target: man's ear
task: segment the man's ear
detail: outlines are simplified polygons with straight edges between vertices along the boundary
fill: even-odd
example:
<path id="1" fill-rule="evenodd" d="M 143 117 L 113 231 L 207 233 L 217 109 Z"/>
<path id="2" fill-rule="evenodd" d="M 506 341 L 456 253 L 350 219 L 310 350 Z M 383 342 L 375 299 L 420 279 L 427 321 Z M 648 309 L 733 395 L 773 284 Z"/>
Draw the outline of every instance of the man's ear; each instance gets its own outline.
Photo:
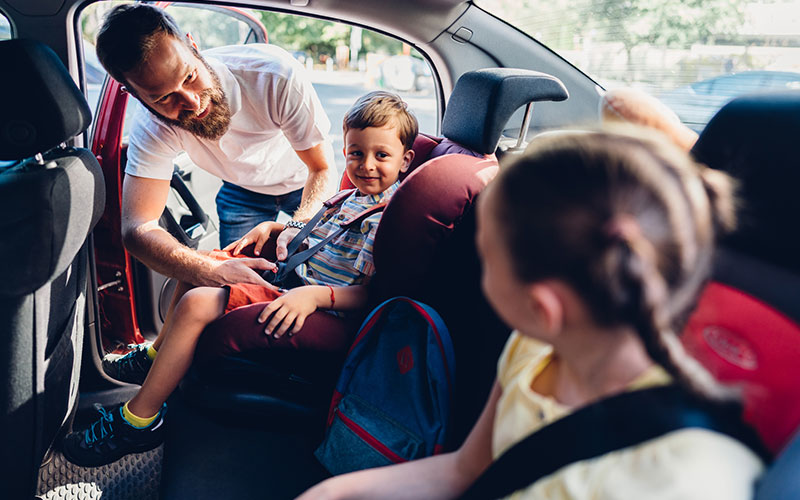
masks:
<path id="1" fill-rule="evenodd" d="M 400 172 L 406 172 L 410 166 L 413 160 L 415 155 L 415 151 L 411 149 L 410 149 L 404 153 L 404 163 L 402 167 L 400 168 Z"/>
<path id="2" fill-rule="evenodd" d="M 190 43 L 193 48 L 194 46 L 194 49 L 199 51 L 198 47 L 191 34 L 192 33 L 187 32 L 186 35 L 186 36 Z"/>
<path id="3" fill-rule="evenodd" d="M 555 336 L 561 331 L 564 325 L 565 308 L 564 302 L 554 286 L 546 282 L 540 282 L 529 285 L 528 290 L 528 296 L 532 310 L 535 312 L 535 320 L 540 331 L 545 332 L 550 335 Z"/>

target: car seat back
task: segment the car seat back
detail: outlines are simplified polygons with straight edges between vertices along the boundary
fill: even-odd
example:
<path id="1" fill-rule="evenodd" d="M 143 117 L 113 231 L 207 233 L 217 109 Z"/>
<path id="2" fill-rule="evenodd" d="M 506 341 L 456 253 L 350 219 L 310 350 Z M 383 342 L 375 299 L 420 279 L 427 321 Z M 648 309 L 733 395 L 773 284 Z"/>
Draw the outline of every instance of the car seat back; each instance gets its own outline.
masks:
<path id="1" fill-rule="evenodd" d="M 0 377 L 4 382 L 0 398 L 0 433 L 3 442 L 0 481 L 8 498 L 33 498 L 40 463 L 75 405 L 87 307 L 87 287 L 91 273 L 88 236 L 103 211 L 105 196 L 102 174 L 96 159 L 87 149 L 58 146 L 83 132 L 91 122 L 89 107 L 64 66 L 53 51 L 41 43 L 17 39 L 0 42 L 0 60 L 15 71 L 0 78 L 0 95 L 6 96 L 0 120 L 0 160 L 13 161 L 11 166 L 0 171 L 0 273 L 4 279 L 0 291 L 0 329 L 5 337 L 0 353 Z"/>
<path id="2" fill-rule="evenodd" d="M 797 167 L 797 139 L 800 135 L 800 91 L 748 96 L 735 99 L 721 109 L 705 127 L 692 151 L 698 161 L 733 175 L 739 183 L 740 212 L 738 229 L 721 242 L 711 284 L 705 290 L 696 310 L 688 321 L 684 336 L 686 348 L 705 364 L 720 380 L 741 386 L 745 405 L 745 418 L 755 426 L 771 451 L 781 450 L 800 422 L 800 341 L 800 234 L 796 231 L 800 202 L 796 190 L 800 183 L 800 171 Z"/>
<path id="3" fill-rule="evenodd" d="M 493 383 L 496 363 L 510 330 L 497 317 L 483 296 L 480 285 L 481 268 L 475 245 L 475 203 L 484 187 L 495 177 L 499 167 L 494 153 L 507 122 L 516 110 L 535 101 L 564 100 L 569 96 L 562 83 L 552 76 L 532 71 L 504 68 L 494 68 L 467 72 L 459 78 L 451 96 L 443 118 L 442 130 L 445 137 L 432 148 L 430 158 L 407 176 L 393 196 L 385 211 L 375 237 L 374 254 L 376 272 L 371 289 L 371 300 L 379 301 L 402 294 L 430 305 L 439 312 L 450 330 L 456 354 L 456 375 L 452 448 L 461 443 L 479 416 Z"/>
<path id="4" fill-rule="evenodd" d="M 474 203 L 480 192 L 496 174 L 498 166 L 494 153 L 505 124 L 516 109 L 532 101 L 566 99 L 567 93 L 561 82 L 549 75 L 526 70 L 486 69 L 467 73 L 456 83 L 443 119 L 444 139 L 421 134 L 414 143 L 415 160 L 385 210 L 375 237 L 374 254 L 376 273 L 370 288 L 371 307 L 390 297 L 405 295 L 429 304 L 441 314 L 453 334 L 457 365 L 470 367 L 457 373 L 455 411 L 461 420 L 455 425 L 454 440 L 460 441 L 477 418 L 493 381 L 494 365 L 509 331 L 494 315 L 480 292 L 480 268 L 474 245 Z M 340 359 L 330 353 L 288 352 L 247 353 L 243 358 L 258 358 L 257 366 L 286 369 L 293 379 L 311 381 L 308 387 L 330 386 L 326 396 L 319 400 L 325 405 L 336 378 L 330 371 Z M 243 307 L 210 325 L 198 343 L 198 356 L 204 358 L 217 346 L 209 343 L 221 330 L 255 323 Z M 274 398 L 259 398 L 251 396 L 217 398 L 230 408 L 232 400 L 257 405 L 264 401 L 266 412 L 275 412 Z M 482 103 L 483 116 L 476 114 L 469 102 Z M 209 385 L 184 381 L 185 390 Z M 205 404 L 216 404 L 196 390 L 192 397 L 203 397 Z M 345 175 L 342 188 L 352 187 Z M 299 395 L 305 389 L 301 387 L 290 391 Z M 279 384 L 265 390 L 274 392 Z M 316 315 L 331 316 L 318 311 Z M 353 332 L 359 323 L 354 321 Z"/>

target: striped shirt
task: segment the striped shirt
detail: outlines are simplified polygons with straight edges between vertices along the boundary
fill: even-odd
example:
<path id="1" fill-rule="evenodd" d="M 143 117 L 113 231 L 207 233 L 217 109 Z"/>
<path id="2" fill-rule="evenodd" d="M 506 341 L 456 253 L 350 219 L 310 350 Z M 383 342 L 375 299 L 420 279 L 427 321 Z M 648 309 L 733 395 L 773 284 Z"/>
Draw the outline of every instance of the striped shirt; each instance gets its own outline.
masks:
<path id="1" fill-rule="evenodd" d="M 365 284 L 375 271 L 372 252 L 375 235 L 382 213 L 378 212 L 365 218 L 359 226 L 352 227 L 326 244 L 305 263 L 298 266 L 295 271 L 305 285 L 320 285 L 343 286 Z M 339 208 L 324 216 L 306 239 L 309 247 L 314 245 L 339 228 L 339 222 L 350 219 L 378 203 L 387 201 L 400 185 L 398 181 L 378 195 L 362 195 L 358 190 L 346 198 Z"/>

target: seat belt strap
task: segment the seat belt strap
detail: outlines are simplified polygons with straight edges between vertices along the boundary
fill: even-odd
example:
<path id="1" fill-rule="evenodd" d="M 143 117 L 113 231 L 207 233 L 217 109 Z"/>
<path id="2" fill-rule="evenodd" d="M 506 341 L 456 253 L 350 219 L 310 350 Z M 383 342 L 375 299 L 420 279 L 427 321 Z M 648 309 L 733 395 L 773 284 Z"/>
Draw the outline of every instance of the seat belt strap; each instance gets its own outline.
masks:
<path id="1" fill-rule="evenodd" d="M 736 403 L 723 404 L 704 401 L 676 384 L 623 393 L 587 406 L 536 431 L 504 452 L 478 479 L 461 498 L 466 500 L 493 499 L 505 497 L 572 463 L 601 456 L 610 452 L 639 444 L 676 430 L 693 427 L 713 430 L 733 437 L 747 445 L 768 463 L 770 456 L 754 431 L 740 421 L 741 407 Z"/>
<path id="2" fill-rule="evenodd" d="M 308 249 L 295 253 L 324 215 L 328 211 L 335 206 L 342 203 L 347 197 L 337 195 L 323 205 L 322 209 L 310 220 L 290 242 L 287 246 L 287 252 L 289 256 L 284 262 L 275 262 L 278 267 L 278 271 L 266 271 L 263 276 L 268 281 L 278 283 L 282 282 L 297 266 L 305 262 L 325 245 L 351 227 L 373 214 L 384 210 L 386 202 L 378 203 L 360 212 L 350 219 L 339 223 L 340 227 L 330 233 L 327 237 Z"/>

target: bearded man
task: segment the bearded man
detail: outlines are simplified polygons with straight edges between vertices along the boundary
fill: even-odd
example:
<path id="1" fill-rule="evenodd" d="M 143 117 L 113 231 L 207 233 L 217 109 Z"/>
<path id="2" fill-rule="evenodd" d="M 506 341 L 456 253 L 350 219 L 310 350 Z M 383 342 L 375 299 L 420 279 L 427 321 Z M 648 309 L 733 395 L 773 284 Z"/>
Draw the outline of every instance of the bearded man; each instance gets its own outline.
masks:
<path id="1" fill-rule="evenodd" d="M 122 233 L 124 245 L 138 259 L 160 273 L 194 285 L 218 286 L 240 282 L 265 284 L 259 272 L 273 266 L 262 259 L 239 259 L 219 261 L 182 245 L 158 224 L 169 194 L 174 158 L 184 150 L 196 165 L 224 180 L 216 198 L 221 248 L 238 239 L 263 220 L 275 220 L 280 210 L 293 215 L 293 221 L 304 222 L 310 218 L 324 201 L 336 191 L 337 178 L 329 135 L 330 123 L 302 67 L 285 51 L 273 45 L 258 44 L 223 47 L 200 52 L 189 34 L 183 35 L 173 18 L 159 8 L 145 4 L 125 4 L 108 12 L 97 38 L 97 55 L 103 66 L 141 104 L 131 128 L 122 197 Z M 275 235 L 285 227 L 275 222 Z M 278 236 L 279 248 L 288 242 Z"/>

